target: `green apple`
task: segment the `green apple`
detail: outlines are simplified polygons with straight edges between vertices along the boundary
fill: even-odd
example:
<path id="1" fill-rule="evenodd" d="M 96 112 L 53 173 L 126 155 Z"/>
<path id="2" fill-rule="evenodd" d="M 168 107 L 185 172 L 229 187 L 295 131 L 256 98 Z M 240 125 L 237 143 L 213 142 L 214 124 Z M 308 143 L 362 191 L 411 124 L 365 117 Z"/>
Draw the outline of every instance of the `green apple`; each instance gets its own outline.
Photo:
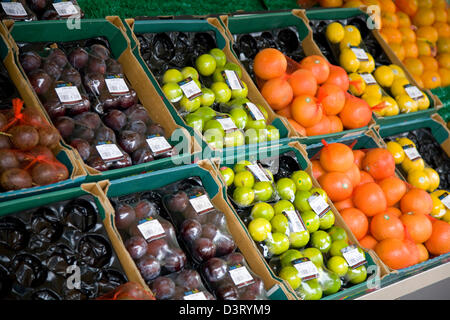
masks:
<path id="1" fill-rule="evenodd" d="M 258 129 L 257 131 L 256 129 L 258 139 L 258 143 L 262 143 L 267 141 L 268 136 L 268 132 L 267 129 Z M 250 130 L 252 130 L 251 128 Z"/>
<path id="2" fill-rule="evenodd" d="M 250 145 L 251 144 L 257 144 L 259 140 L 259 138 L 257 130 L 253 129 L 249 129 L 245 131 L 245 138 L 246 144 Z"/>
<path id="3" fill-rule="evenodd" d="M 245 144 L 245 138 L 243 132 L 239 130 L 234 130 L 234 131 L 226 133 L 225 132 L 224 141 L 224 146 L 228 148 L 229 147 L 234 147 L 241 146 Z"/>
<path id="4" fill-rule="evenodd" d="M 253 219 L 259 218 L 263 218 L 269 221 L 273 218 L 275 213 L 273 208 L 270 204 L 263 202 L 259 202 L 254 205 L 252 209 L 250 214 Z"/>
<path id="5" fill-rule="evenodd" d="M 283 212 L 294 211 L 295 211 L 295 207 L 294 206 L 290 201 L 286 200 L 281 200 L 274 204 L 274 210 L 275 214 L 283 214 Z"/>
<path id="6" fill-rule="evenodd" d="M 246 187 L 236 187 L 233 193 L 233 200 L 240 206 L 246 207 L 252 204 L 255 198 L 253 189 Z"/>
<path id="7" fill-rule="evenodd" d="M 276 183 L 276 189 L 281 199 L 292 201 L 295 199 L 296 189 L 296 187 L 294 181 L 288 178 L 280 178 Z"/>
<path id="8" fill-rule="evenodd" d="M 309 204 L 308 199 L 311 195 L 312 194 L 308 191 L 304 191 L 300 190 L 301 191 L 297 191 L 295 195 L 294 204 L 296 209 L 303 212 L 312 210 L 311 206 Z"/>
<path id="9" fill-rule="evenodd" d="M 226 65 L 227 59 L 225 53 L 221 50 L 217 48 L 214 48 L 209 51 L 209 53 L 212 57 L 213 56 L 216 61 L 216 66 L 218 67 L 222 67 Z"/>
<path id="10" fill-rule="evenodd" d="M 332 211 L 330 210 L 320 218 L 320 229 L 325 230 L 329 229 L 330 228 L 334 225 L 335 219 L 335 217 Z"/>
<path id="11" fill-rule="evenodd" d="M 163 82 L 164 84 L 172 82 L 175 83 L 177 83 L 185 79 L 180 71 L 176 69 L 168 69 L 163 75 Z"/>
<path id="12" fill-rule="evenodd" d="M 231 90 L 225 83 L 219 82 L 215 82 L 212 84 L 210 89 L 214 92 L 215 96 L 215 102 L 218 103 L 227 103 L 231 98 Z"/>
<path id="13" fill-rule="evenodd" d="M 241 98 L 246 98 L 248 94 L 248 88 L 245 82 L 241 81 L 243 88 L 239 89 L 232 90 L 232 96 L 231 94 L 232 99 Z"/>
<path id="14" fill-rule="evenodd" d="M 328 202 L 328 197 L 326 193 L 323 189 L 319 188 L 312 188 L 310 191 L 311 194 L 313 194 L 317 192 L 318 193 L 321 195 L 325 202 Z"/>
<path id="15" fill-rule="evenodd" d="M 268 133 L 267 138 L 268 141 L 276 141 L 280 139 L 280 133 L 278 129 L 274 126 L 272 125 L 268 125 L 267 128 Z"/>
<path id="16" fill-rule="evenodd" d="M 320 220 L 317 214 L 310 210 L 309 211 L 305 211 L 300 213 L 300 215 L 307 229 L 310 233 L 316 232 L 319 229 L 320 225 Z"/>
<path id="17" fill-rule="evenodd" d="M 316 248 L 320 250 L 323 253 L 327 253 L 329 250 L 331 246 L 331 237 L 326 232 L 322 230 L 314 231 L 311 235 L 311 246 Z"/>
<path id="18" fill-rule="evenodd" d="M 351 284 L 357 284 L 361 283 L 365 281 L 367 277 L 367 271 L 365 266 L 360 266 L 360 267 L 353 269 L 354 268 L 349 268 L 347 273 L 345 277 Z"/>
<path id="19" fill-rule="evenodd" d="M 301 252 L 295 249 L 289 249 L 280 256 L 280 262 L 282 267 L 289 266 L 291 265 L 294 260 L 302 258 L 303 256 Z"/>
<path id="20" fill-rule="evenodd" d="M 250 102 L 247 98 L 236 98 L 231 100 L 230 100 L 227 104 L 233 108 L 239 108 L 244 109 L 244 104 Z"/>
<path id="21" fill-rule="evenodd" d="M 272 226 L 272 230 L 275 232 L 286 234 L 289 230 L 289 221 L 287 217 L 283 214 L 275 214 L 273 218 L 272 218 L 270 222 Z"/>
<path id="22" fill-rule="evenodd" d="M 266 127 L 266 121 L 264 120 L 253 120 L 252 116 L 251 118 L 250 116 L 245 127 L 246 130 L 251 129 L 259 130 L 260 129 L 265 129 Z"/>
<path id="23" fill-rule="evenodd" d="M 194 112 L 194 113 L 202 118 L 204 123 L 205 123 L 212 119 L 216 116 L 216 111 L 210 107 L 206 106 L 202 106 Z"/>
<path id="24" fill-rule="evenodd" d="M 269 169 L 265 169 L 266 172 L 268 177 L 269 177 L 271 182 L 274 182 L 274 178 L 273 174 Z"/>
<path id="25" fill-rule="evenodd" d="M 337 226 L 332 226 L 328 231 L 328 233 L 333 241 L 342 240 L 344 240 L 348 242 L 348 236 L 344 228 Z"/>
<path id="26" fill-rule="evenodd" d="M 186 97 L 184 95 L 180 101 L 180 106 L 182 109 L 183 110 L 190 113 L 195 111 L 200 107 L 201 103 L 200 97 L 197 97 L 191 100 L 190 100 Z"/>
<path id="27" fill-rule="evenodd" d="M 304 249 L 302 252 L 303 255 L 311 260 L 316 266 L 317 267 L 322 267 L 323 265 L 323 255 L 320 250 L 316 249 L 317 248 L 309 247 L 311 248 Z"/>
<path id="28" fill-rule="evenodd" d="M 197 70 L 195 68 L 188 66 L 183 68 L 182 67 L 181 73 L 183 77 L 183 79 L 192 78 L 193 80 L 197 80 L 199 79 L 199 75 Z"/>
<path id="29" fill-rule="evenodd" d="M 217 67 L 215 71 L 213 72 L 212 79 L 213 82 L 225 82 L 225 80 L 222 74 L 222 73 L 224 70 L 224 68 L 222 67 Z"/>
<path id="30" fill-rule="evenodd" d="M 202 94 L 200 97 L 201 101 L 201 105 L 204 107 L 208 107 L 212 105 L 213 105 L 214 101 L 215 101 L 215 97 L 214 93 L 211 89 L 203 87 L 202 89 L 201 87 Z"/>
<path id="31" fill-rule="evenodd" d="M 252 173 L 248 171 L 243 171 L 236 174 L 235 173 L 234 183 L 235 187 L 244 187 L 253 188 L 255 181 L 255 179 Z"/>
<path id="32" fill-rule="evenodd" d="M 255 193 L 255 200 L 264 202 L 269 201 L 272 197 L 274 190 L 271 182 L 265 181 L 259 181 L 254 184 L 253 188 Z"/>
<path id="33" fill-rule="evenodd" d="M 300 297 L 304 300 L 319 300 L 322 298 L 323 292 L 321 287 L 317 279 L 313 279 L 308 281 L 302 282 L 299 288 L 297 288 L 297 291 Z"/>
<path id="34" fill-rule="evenodd" d="M 224 137 L 225 133 L 221 123 L 219 121 L 215 119 L 210 119 L 212 120 L 207 121 L 204 126 L 204 130 L 206 131 L 210 129 L 215 129 L 220 131 L 221 133 L 222 138 Z"/>
<path id="35" fill-rule="evenodd" d="M 183 92 L 180 87 L 177 83 L 170 82 L 163 85 L 162 89 L 165 95 L 170 102 L 174 103 L 179 101 L 184 97 Z"/>
<path id="36" fill-rule="evenodd" d="M 301 248 L 307 245 L 310 239 L 310 233 L 306 230 L 303 231 L 290 233 L 289 235 L 289 239 L 291 247 L 297 248 Z"/>
<path id="37" fill-rule="evenodd" d="M 206 130 L 204 130 L 203 135 L 207 143 L 211 144 L 214 147 L 218 149 L 222 149 L 223 147 L 223 129 L 222 131 L 219 129 L 215 128 L 211 128 Z"/>
<path id="38" fill-rule="evenodd" d="M 336 240 L 331 243 L 331 248 L 330 246 L 329 254 L 332 256 L 343 256 L 341 250 L 349 245 L 347 241 L 345 240 Z"/>
<path id="39" fill-rule="evenodd" d="M 341 280 L 339 276 L 336 273 L 332 272 L 325 272 L 324 279 L 321 281 L 319 278 L 319 282 L 321 282 L 321 287 L 322 285 L 323 292 L 326 296 L 331 295 L 336 293 L 340 290 L 341 286 Z"/>
<path id="40" fill-rule="evenodd" d="M 331 271 L 335 273 L 340 277 L 342 277 L 346 275 L 349 267 L 346 261 L 343 257 L 337 256 L 332 256 L 327 262 L 327 268 Z"/>
<path id="41" fill-rule="evenodd" d="M 312 180 L 308 173 L 306 171 L 300 170 L 299 171 L 295 171 L 291 176 L 291 178 L 294 182 L 298 191 L 309 191 L 312 187 Z"/>
<path id="42" fill-rule="evenodd" d="M 247 171 L 246 167 L 252 164 L 251 162 L 246 160 L 242 160 L 235 164 L 234 168 L 233 168 L 235 173 L 237 173 L 243 171 Z"/>
<path id="43" fill-rule="evenodd" d="M 300 285 L 301 285 L 302 281 L 300 277 L 296 268 L 292 266 L 286 266 L 281 269 L 281 270 L 279 274 L 280 278 L 281 278 L 289 283 L 293 290 L 297 289 Z"/>
<path id="44" fill-rule="evenodd" d="M 224 66 L 223 69 L 226 70 L 231 70 L 236 72 L 239 78 L 242 78 L 242 71 L 240 67 L 236 64 L 231 62 L 227 62 Z"/>
<path id="45" fill-rule="evenodd" d="M 209 76 L 213 74 L 216 68 L 216 61 L 214 57 L 209 54 L 203 54 L 196 59 L 195 64 L 196 68 L 201 75 L 205 76 Z"/>
<path id="46" fill-rule="evenodd" d="M 285 234 L 281 233 L 272 233 L 272 236 L 266 239 L 266 243 L 268 247 L 270 253 L 274 255 L 280 255 L 289 249 L 289 240 L 287 236 Z"/>
<path id="47" fill-rule="evenodd" d="M 221 167 L 220 170 L 220 172 L 226 183 L 227 188 L 228 187 L 233 184 L 235 176 L 234 172 L 231 168 L 227 167 Z"/>
<path id="48" fill-rule="evenodd" d="M 242 129 L 241 130 L 245 128 L 248 118 L 248 116 L 244 109 L 235 108 L 230 111 L 230 116 L 238 129 Z"/>
<path id="49" fill-rule="evenodd" d="M 267 220 L 263 218 L 256 218 L 249 223 L 248 228 L 250 234 L 253 240 L 259 242 L 266 240 L 268 236 L 272 229 L 271 230 L 271 225 L 268 220 Z"/>
<path id="50" fill-rule="evenodd" d="M 216 140 L 212 141 L 208 141 L 206 142 L 210 145 L 209 146 L 215 149 L 223 149 L 223 140 Z"/>
<path id="51" fill-rule="evenodd" d="M 191 113 L 185 116 L 185 121 L 187 125 L 201 132 L 203 131 L 203 119 L 199 116 L 194 113 Z"/>

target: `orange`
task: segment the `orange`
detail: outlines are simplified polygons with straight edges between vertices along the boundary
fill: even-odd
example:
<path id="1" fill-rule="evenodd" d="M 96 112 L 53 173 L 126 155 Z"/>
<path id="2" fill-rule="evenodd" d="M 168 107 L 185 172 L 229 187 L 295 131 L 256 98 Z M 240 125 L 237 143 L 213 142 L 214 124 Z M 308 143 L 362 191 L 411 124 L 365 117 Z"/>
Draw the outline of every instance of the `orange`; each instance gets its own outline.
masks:
<path id="1" fill-rule="evenodd" d="M 365 184 L 365 183 L 374 182 L 374 180 L 371 175 L 364 171 L 360 171 L 360 182 L 358 186 Z"/>
<path id="2" fill-rule="evenodd" d="M 416 36 L 415 32 L 410 28 L 408 27 L 402 27 L 398 29 L 401 32 L 402 36 L 402 42 L 416 42 Z"/>
<path id="3" fill-rule="evenodd" d="M 254 71 L 257 76 L 262 79 L 267 80 L 275 78 L 280 77 L 286 72 L 287 66 L 287 61 L 283 53 L 276 49 L 271 48 L 267 48 L 262 50 L 255 56 L 254 63 Z"/>
<path id="4" fill-rule="evenodd" d="M 362 161 L 365 156 L 365 152 L 364 152 L 360 150 L 353 150 L 354 160 L 354 162 L 358 167 L 360 170 L 362 167 Z"/>
<path id="5" fill-rule="evenodd" d="M 320 121 L 314 125 L 310 127 L 305 127 L 307 136 L 312 136 L 323 135 L 331 133 L 331 123 L 329 117 L 324 114 L 323 115 Z"/>
<path id="6" fill-rule="evenodd" d="M 381 241 L 389 238 L 402 240 L 404 237 L 404 227 L 400 219 L 393 215 L 384 212 L 378 214 L 373 217 L 370 223 L 370 233 L 377 241 Z"/>
<path id="7" fill-rule="evenodd" d="M 322 168 L 322 167 L 319 160 L 313 160 L 312 162 L 311 160 L 312 168 L 312 172 L 313 176 L 315 179 L 319 179 L 320 177 L 321 176 L 327 172 Z"/>
<path id="8" fill-rule="evenodd" d="M 360 1 L 356 0 L 350 0 L 352 1 L 348 1 L 341 7 L 346 8 L 356 8 L 364 5 L 365 4 Z"/>
<path id="9" fill-rule="evenodd" d="M 426 40 L 432 43 L 436 43 L 438 39 L 439 35 L 437 30 L 434 27 L 430 26 L 422 26 L 418 28 L 416 32 L 416 36 L 417 40 Z"/>
<path id="10" fill-rule="evenodd" d="M 385 179 L 394 175 L 395 173 L 395 162 L 394 158 L 390 152 L 386 149 L 380 148 L 374 148 L 369 150 L 363 160 L 362 165 L 362 169 L 367 172 L 376 180 L 380 180 Z"/>
<path id="11" fill-rule="evenodd" d="M 402 215 L 402 212 L 397 208 L 393 207 L 389 207 L 383 212 L 391 215 L 392 215 L 398 218 Z"/>
<path id="12" fill-rule="evenodd" d="M 328 78 L 330 71 L 329 65 L 327 60 L 321 56 L 317 55 L 311 55 L 301 60 L 300 64 L 301 68 L 309 70 L 312 72 L 317 81 L 317 84 L 321 84 L 325 82 Z"/>
<path id="13" fill-rule="evenodd" d="M 412 20 L 413 24 L 419 27 L 424 26 L 430 26 L 434 23 L 435 19 L 435 15 L 433 10 L 430 8 L 419 7 L 419 8 L 416 13 L 413 17 Z"/>
<path id="14" fill-rule="evenodd" d="M 306 131 L 304 127 L 299 124 L 299 123 L 292 119 L 288 119 L 289 123 L 291 124 L 295 131 L 302 135 L 302 136 L 306 136 Z"/>
<path id="15" fill-rule="evenodd" d="M 414 79 L 418 86 L 418 87 L 423 88 L 424 88 L 424 85 L 422 79 L 417 76 L 414 76 Z"/>
<path id="16" fill-rule="evenodd" d="M 429 255 L 428 251 L 424 245 L 419 243 L 420 244 L 416 244 L 417 248 L 419 252 L 419 263 L 423 262 L 429 259 Z"/>
<path id="17" fill-rule="evenodd" d="M 357 186 L 354 190 L 353 199 L 354 206 L 364 212 L 368 217 L 373 216 L 377 214 L 386 210 L 387 204 L 385 196 L 380 186 L 376 183 L 370 182 Z"/>
<path id="18" fill-rule="evenodd" d="M 294 72 L 289 76 L 288 81 L 292 88 L 294 96 L 305 94 L 313 96 L 317 93 L 317 81 L 313 74 L 310 70 L 300 69 Z"/>
<path id="19" fill-rule="evenodd" d="M 437 22 L 433 24 L 433 26 L 437 31 L 439 38 L 446 38 L 450 37 L 450 26 L 445 22 Z"/>
<path id="20" fill-rule="evenodd" d="M 311 127 L 318 123 L 322 119 L 323 111 L 321 105 L 317 103 L 313 96 L 305 95 L 300 95 L 293 100 L 291 107 L 291 112 L 293 119 L 297 121 L 300 125 L 306 128 Z"/>
<path id="21" fill-rule="evenodd" d="M 422 75 L 421 78 L 423 82 L 425 88 L 429 89 L 433 89 L 441 86 L 441 79 L 439 73 L 436 71 L 430 71 L 426 70 Z"/>
<path id="22" fill-rule="evenodd" d="M 344 173 L 338 172 L 331 172 L 321 176 L 318 181 L 322 188 L 326 193 L 332 201 L 341 201 L 346 199 L 350 197 L 353 191 L 352 183 L 348 176 Z"/>
<path id="23" fill-rule="evenodd" d="M 421 56 L 431 56 L 432 54 L 432 50 L 430 44 L 426 41 L 417 41 L 418 53 Z"/>
<path id="24" fill-rule="evenodd" d="M 416 42 L 403 42 L 402 45 L 404 48 L 405 54 L 405 58 L 417 58 L 418 56 L 418 48 Z"/>
<path id="25" fill-rule="evenodd" d="M 434 9 L 435 17 L 435 22 L 442 22 L 446 23 L 447 21 L 447 12 L 446 10 L 438 9 Z"/>
<path id="26" fill-rule="evenodd" d="M 388 207 L 392 206 L 399 202 L 401 199 L 405 194 L 407 190 L 406 184 L 400 179 L 396 177 L 390 177 L 380 181 L 379 184 L 385 195 Z"/>
<path id="27" fill-rule="evenodd" d="M 289 119 L 292 118 L 291 110 L 291 106 L 290 105 L 282 109 L 277 111 L 276 113 L 281 116 L 285 117 Z"/>
<path id="28" fill-rule="evenodd" d="M 376 244 L 374 249 L 379 258 L 389 267 L 393 269 L 400 269 L 408 267 L 410 264 L 410 253 L 407 246 L 404 241 L 397 239 L 386 239 Z"/>
<path id="29" fill-rule="evenodd" d="M 343 211 L 343 210 L 348 208 L 352 208 L 354 207 L 351 196 L 350 198 L 341 201 L 335 202 L 333 203 L 335 207 L 338 211 Z"/>
<path id="30" fill-rule="evenodd" d="M 450 53 L 440 53 L 437 57 L 438 62 L 439 66 L 443 68 L 450 69 Z"/>
<path id="31" fill-rule="evenodd" d="M 430 71 L 437 71 L 439 66 L 438 63 L 438 61 L 434 58 L 430 56 L 419 56 L 419 61 L 420 59 L 424 66 L 424 68 L 425 70 Z"/>
<path id="32" fill-rule="evenodd" d="M 343 0 L 320 0 L 319 3 L 321 7 L 325 7 L 329 8 L 336 7 L 341 7 L 343 4 Z"/>
<path id="33" fill-rule="evenodd" d="M 401 43 L 402 41 L 402 35 L 400 31 L 398 29 L 394 28 L 386 27 L 387 28 L 382 28 L 380 32 L 385 38 L 386 40 L 389 44 L 394 43 Z"/>
<path id="34" fill-rule="evenodd" d="M 432 224 L 430 220 L 424 215 L 419 213 L 409 213 L 403 214 L 400 218 L 400 220 L 403 224 L 407 233 L 407 237 L 416 243 L 422 243 L 428 240 L 432 233 Z"/>
<path id="35" fill-rule="evenodd" d="M 381 13 L 381 18 L 382 26 L 385 27 L 398 28 L 399 24 L 399 20 L 396 14 L 395 13 L 387 12 L 386 11 Z"/>
<path id="36" fill-rule="evenodd" d="M 417 0 L 396 0 L 395 3 L 399 10 L 403 11 L 404 12 L 409 16 L 412 17 L 416 12 L 418 8 L 418 5 Z"/>
<path id="37" fill-rule="evenodd" d="M 395 43 L 391 43 L 390 46 L 392 50 L 399 59 L 401 61 L 403 61 L 405 57 L 405 49 L 403 45 L 401 44 Z"/>
<path id="38" fill-rule="evenodd" d="M 286 107 L 291 103 L 293 96 L 293 92 L 291 87 L 287 81 L 284 77 L 277 78 L 271 79 L 265 82 L 261 90 L 262 95 L 274 110 L 280 110 Z"/>
<path id="39" fill-rule="evenodd" d="M 450 69 L 444 68 L 439 68 L 438 72 L 440 76 L 441 80 L 441 86 L 444 87 L 449 86 L 450 84 Z"/>
<path id="40" fill-rule="evenodd" d="M 414 213 L 429 214 L 432 212 L 433 206 L 433 202 L 431 196 L 425 191 L 417 188 L 413 188 L 406 193 L 403 197 L 400 202 L 400 208 L 403 213 L 404 214 L 412 212 Z"/>
<path id="41" fill-rule="evenodd" d="M 432 234 L 430 238 L 425 242 L 425 246 L 430 253 L 434 255 L 439 255 L 444 254 L 450 252 L 450 224 L 441 220 L 435 220 L 432 225 Z"/>
<path id="42" fill-rule="evenodd" d="M 344 131 L 343 130 L 343 126 L 342 122 L 338 116 L 328 116 L 328 118 L 330 122 L 330 133 L 335 133 Z"/>
<path id="43" fill-rule="evenodd" d="M 377 241 L 377 240 L 370 235 L 366 235 L 365 237 L 360 240 L 359 239 L 359 244 L 364 248 L 371 250 L 373 250 L 378 242 Z"/>
<path id="44" fill-rule="evenodd" d="M 443 37 L 439 38 L 436 45 L 437 45 L 437 49 L 438 53 L 450 53 L 450 37 Z"/>
<path id="45" fill-rule="evenodd" d="M 342 143 L 330 143 L 332 144 L 327 144 L 321 149 L 320 154 L 320 163 L 323 169 L 329 172 L 340 172 L 344 173 L 348 171 L 352 166 L 354 162 L 354 158 L 353 153 L 351 148 L 346 145 Z"/>
<path id="46" fill-rule="evenodd" d="M 358 184 L 359 185 L 361 177 L 360 174 L 360 170 L 356 164 L 353 164 L 351 168 L 346 172 L 345 173 L 352 183 L 352 184 L 355 188 Z"/>
<path id="47" fill-rule="evenodd" d="M 358 240 L 359 240 L 365 237 L 368 231 L 368 220 L 365 214 L 361 211 L 355 208 L 347 208 L 340 212 L 342 217 L 356 238 Z"/>
<path id="48" fill-rule="evenodd" d="M 432 8 L 433 5 L 433 1 L 431 0 L 418 0 L 418 4 L 419 8 Z"/>
<path id="49" fill-rule="evenodd" d="M 403 27 L 407 27 L 408 29 L 411 25 L 411 22 L 409 16 L 405 13 L 401 11 L 397 11 L 397 15 L 399 22 L 399 28 Z"/>
<path id="50" fill-rule="evenodd" d="M 433 8 L 437 9 L 441 9 L 446 10 L 447 6 L 447 4 L 446 0 L 433 0 Z"/>
<path id="51" fill-rule="evenodd" d="M 395 13 L 396 9 L 396 7 L 393 1 L 389 0 L 379 0 L 379 4 L 380 6 L 381 12 L 384 12 Z"/>
<path id="52" fill-rule="evenodd" d="M 316 95 L 318 103 L 321 103 L 323 109 L 326 115 L 336 115 L 341 112 L 344 107 L 346 98 L 345 95 L 345 91 L 340 87 L 336 85 L 332 84 L 323 84 L 318 90 Z"/>
<path id="53" fill-rule="evenodd" d="M 423 64 L 419 59 L 415 58 L 405 58 L 405 60 L 403 62 L 408 71 L 414 75 L 421 76 L 424 70 L 424 68 Z"/>

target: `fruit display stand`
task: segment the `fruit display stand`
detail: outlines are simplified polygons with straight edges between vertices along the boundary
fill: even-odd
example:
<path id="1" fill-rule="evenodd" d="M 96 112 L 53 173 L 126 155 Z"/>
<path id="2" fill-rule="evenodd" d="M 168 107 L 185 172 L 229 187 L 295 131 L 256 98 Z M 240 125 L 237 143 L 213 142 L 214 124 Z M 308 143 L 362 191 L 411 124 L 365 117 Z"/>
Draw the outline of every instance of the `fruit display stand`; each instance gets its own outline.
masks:
<path id="1" fill-rule="evenodd" d="M 263 281 L 269 297 L 271 299 L 279 300 L 294 299 L 295 296 L 289 288 L 275 276 L 260 257 L 259 252 L 239 217 L 230 204 L 226 195 L 226 189 L 218 173 L 214 163 L 209 160 L 201 160 L 195 164 L 177 167 L 144 174 L 137 176 L 115 180 L 110 183 L 104 182 L 99 182 L 104 188 L 105 193 L 108 198 L 126 195 L 138 192 L 154 190 L 183 179 L 193 177 L 198 177 L 202 182 L 203 186 L 207 192 L 212 203 L 216 208 L 225 214 L 228 227 L 240 251 L 244 256 L 252 271 L 258 275 Z M 129 253 L 124 254 L 130 259 Z M 142 277 L 139 282 L 144 283 Z"/>
<path id="2" fill-rule="evenodd" d="M 367 20 L 368 16 L 365 12 L 357 8 L 327 9 L 320 8 L 322 9 L 313 9 L 305 11 L 309 23 L 314 23 L 318 21 L 329 23 L 336 21 L 343 23 L 349 19 L 359 18 L 363 21 Z M 399 114 L 394 116 L 382 117 L 375 115 L 373 117 L 377 124 L 385 124 L 409 121 L 411 119 L 420 118 L 426 115 L 430 115 L 438 110 L 442 107 L 442 103 L 439 98 L 426 89 L 421 90 L 427 95 L 430 102 L 429 108 L 425 110 L 420 110 L 415 112 Z M 370 31 L 369 37 L 375 38 L 379 47 L 376 52 L 386 55 L 391 63 L 401 67 L 407 78 L 409 83 L 419 88 L 417 83 L 400 60 L 395 55 L 392 50 L 384 41 L 381 37 L 378 30 L 375 29 Z M 377 57 L 374 57 L 377 67 Z M 333 58 L 334 57 L 330 56 L 328 59 Z"/>
<path id="3" fill-rule="evenodd" d="M 84 19 L 80 21 L 81 29 L 70 29 L 65 21 L 57 21 L 53 22 L 41 21 L 31 23 L 4 21 L 9 33 L 4 34 L 10 43 L 16 58 L 16 64 L 19 65 L 19 50 L 16 43 L 25 42 L 60 42 L 73 41 L 98 37 L 103 37 L 107 39 L 110 45 L 113 55 L 123 67 L 125 75 L 136 92 L 141 102 L 152 120 L 160 124 L 165 130 L 167 140 L 173 145 L 177 145 L 180 154 L 174 157 L 161 159 L 128 167 L 100 172 L 84 164 L 88 173 L 87 182 L 96 181 L 107 179 L 114 179 L 152 170 L 171 167 L 175 164 L 191 163 L 192 151 L 200 149 L 185 129 L 176 124 L 143 70 L 132 53 L 129 41 L 125 33 L 121 20 L 117 17 L 109 17 L 105 19 L 90 20 Z M 23 77 L 22 81 L 27 84 L 24 88 L 33 104 L 39 106 L 45 113 L 45 109 L 36 94 L 32 89 L 23 69 L 20 67 Z M 80 162 L 82 157 L 76 151 Z M 39 29 L 39 38 L 35 33 Z"/>
<path id="4" fill-rule="evenodd" d="M 218 149 L 207 143 L 204 136 L 197 130 L 187 125 L 187 124 L 173 103 L 168 100 L 162 90 L 161 86 L 152 72 L 142 57 L 139 40 L 137 39 L 137 35 L 145 33 L 176 32 L 206 32 L 214 35 L 216 46 L 225 53 L 227 61 L 238 65 L 243 69 L 239 62 L 233 54 L 229 44 L 218 19 L 214 18 L 208 18 L 204 19 L 193 19 L 189 20 L 183 19 L 166 20 L 162 19 L 150 19 L 142 20 L 126 19 L 127 34 L 130 36 L 134 54 L 158 91 L 171 114 L 177 123 L 191 132 L 203 149 L 209 150 L 203 154 L 203 158 L 218 156 L 222 157 L 228 154 L 239 153 L 248 148 L 256 148 L 282 143 L 292 137 L 296 137 L 298 135 L 289 124 L 279 116 L 275 114 L 265 101 L 251 85 L 245 75 L 244 71 L 242 72 L 244 81 L 248 87 L 248 99 L 255 104 L 262 106 L 267 112 L 268 116 L 267 123 L 273 125 L 279 130 L 280 140 L 263 142 L 255 144 L 248 144 L 236 147 Z"/>
<path id="5" fill-rule="evenodd" d="M 49 185 L 45 186 L 35 186 L 31 188 L 0 193 L 0 202 L 11 200 L 17 198 L 21 198 L 58 190 L 78 186 L 86 179 L 87 173 L 82 164 L 78 159 L 72 149 L 61 142 L 56 146 L 57 159 L 66 166 L 69 172 L 70 179 Z M 26 106 L 38 112 L 45 120 L 47 117 L 30 96 L 20 72 L 14 60 L 13 52 L 9 44 L 3 35 L 0 36 L 0 56 L 5 67 L 8 72 L 9 76 L 21 97 L 24 101 Z M 1 24 L 0 28 L 5 28 Z"/>
<path id="6" fill-rule="evenodd" d="M 300 169 L 305 171 L 311 178 L 313 188 L 320 188 L 319 182 L 313 177 L 311 164 L 305 151 L 303 145 L 296 141 L 293 141 L 288 144 L 273 148 L 239 155 L 239 158 L 223 158 L 220 164 L 220 169 L 228 168 L 232 168 L 238 163 L 244 161 L 257 162 L 269 164 L 273 161 L 282 161 L 281 157 L 289 157 L 291 161 L 296 161 Z M 367 263 L 366 267 L 369 268 L 367 279 L 360 283 L 343 288 L 337 292 L 323 297 L 321 300 L 342 300 L 353 299 L 369 292 L 372 290 L 368 284 L 373 277 L 379 277 L 380 271 L 378 264 L 379 260 L 372 250 L 365 250 L 365 256 Z M 349 242 L 358 245 L 358 242 L 342 218 L 332 202 L 328 198 L 327 202 L 335 218 L 334 226 L 343 228 L 347 233 Z M 243 220 L 248 224 L 250 216 L 244 212 L 249 211 L 248 208 L 239 208 L 230 195 L 228 195 L 229 201 L 240 215 Z M 266 249 L 259 247 L 259 251 L 260 259 L 273 274 L 275 271 L 264 257 L 263 253 Z M 280 165 L 277 170 L 284 171 L 288 168 Z M 285 282 L 285 285 L 292 288 L 286 280 L 280 280 Z M 301 299 L 300 294 L 296 293 L 297 299 Z M 289 169 L 294 168 L 288 164 Z M 222 175 L 225 186 L 226 183 Z M 276 175 L 276 171 L 272 174 Z M 216 169 L 220 172 L 219 168 Z"/>

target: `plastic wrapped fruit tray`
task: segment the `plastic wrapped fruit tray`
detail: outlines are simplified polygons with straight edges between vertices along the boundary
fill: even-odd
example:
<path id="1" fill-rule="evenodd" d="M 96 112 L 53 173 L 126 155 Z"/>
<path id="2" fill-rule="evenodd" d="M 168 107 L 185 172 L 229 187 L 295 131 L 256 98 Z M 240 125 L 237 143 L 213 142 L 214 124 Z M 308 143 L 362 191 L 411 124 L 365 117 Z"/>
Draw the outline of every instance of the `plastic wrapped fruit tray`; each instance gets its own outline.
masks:
<path id="1" fill-rule="evenodd" d="M 84 18 L 84 13 L 79 6 L 76 0 L 63 1 L 53 0 L 48 1 L 34 0 L 18 0 L 14 1 L 6 1 L 1 5 L 0 12 L 0 19 L 10 19 L 18 21 L 50 20 L 59 20 L 71 18 Z"/>

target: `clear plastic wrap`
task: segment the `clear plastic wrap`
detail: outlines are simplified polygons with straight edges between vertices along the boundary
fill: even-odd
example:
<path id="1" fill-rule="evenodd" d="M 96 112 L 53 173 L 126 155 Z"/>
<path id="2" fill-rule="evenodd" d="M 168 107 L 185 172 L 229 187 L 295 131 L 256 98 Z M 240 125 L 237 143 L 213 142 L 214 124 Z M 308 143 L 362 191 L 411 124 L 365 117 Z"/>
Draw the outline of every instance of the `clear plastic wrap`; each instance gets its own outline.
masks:
<path id="1" fill-rule="evenodd" d="M 84 13 L 79 6 L 76 0 L 48 0 L 44 1 L 40 0 L 27 0 L 27 4 L 32 11 L 36 14 L 38 20 L 58 20 L 72 18 L 84 18 Z"/>
<path id="2" fill-rule="evenodd" d="M 24 0 L 10 0 L 6 1 L 2 1 L 0 9 L 0 20 L 9 19 L 20 21 L 27 21 L 38 20 L 34 12 L 30 10 L 30 9 Z"/>

